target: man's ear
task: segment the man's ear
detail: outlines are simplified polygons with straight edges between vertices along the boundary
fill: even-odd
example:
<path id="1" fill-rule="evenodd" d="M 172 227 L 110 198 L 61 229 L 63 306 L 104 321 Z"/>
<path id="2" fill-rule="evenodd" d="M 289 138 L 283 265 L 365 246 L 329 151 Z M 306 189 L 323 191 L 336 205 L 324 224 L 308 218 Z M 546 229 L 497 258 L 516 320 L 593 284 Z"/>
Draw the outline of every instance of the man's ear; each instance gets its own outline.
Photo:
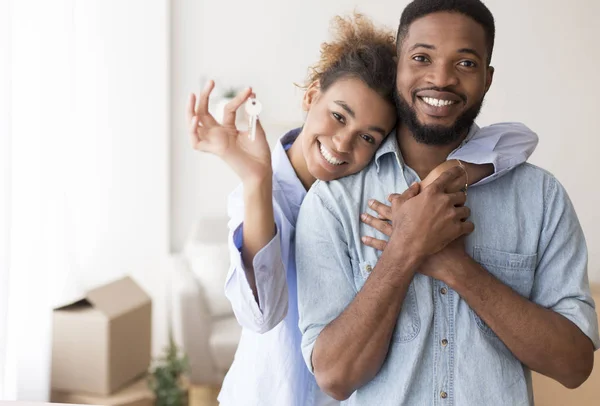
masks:
<path id="1" fill-rule="evenodd" d="M 307 112 L 309 111 L 311 106 L 316 102 L 320 94 L 320 83 L 318 80 L 311 83 L 307 89 L 304 95 L 302 103 L 302 109 Z"/>
<path id="2" fill-rule="evenodd" d="M 486 81 L 485 92 L 487 93 L 493 81 L 493 78 L 495 70 L 494 67 L 490 66 L 488 66 L 487 70 Z"/>

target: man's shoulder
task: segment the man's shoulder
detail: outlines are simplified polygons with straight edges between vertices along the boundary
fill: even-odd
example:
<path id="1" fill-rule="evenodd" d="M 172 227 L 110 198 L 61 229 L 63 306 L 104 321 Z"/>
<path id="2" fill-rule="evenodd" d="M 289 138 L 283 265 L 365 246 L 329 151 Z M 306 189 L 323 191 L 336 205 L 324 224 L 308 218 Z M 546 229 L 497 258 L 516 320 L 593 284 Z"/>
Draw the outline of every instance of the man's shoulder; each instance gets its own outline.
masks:
<path id="1" fill-rule="evenodd" d="M 515 194 L 519 195 L 523 201 L 540 203 L 544 206 L 549 203 L 549 199 L 557 198 L 560 200 L 564 200 L 568 199 L 568 195 L 564 187 L 553 173 L 545 169 L 526 162 L 516 167 L 507 174 L 496 180 L 487 184 L 481 186 L 482 191 L 486 191 L 497 197 Z"/>
<path id="2" fill-rule="evenodd" d="M 334 199 L 347 198 L 353 198 L 362 195 L 364 187 L 374 180 L 377 175 L 377 170 L 374 163 L 372 162 L 362 170 L 354 174 L 350 175 L 331 181 L 326 181 L 318 180 L 314 183 L 309 192 L 317 195 L 322 198 L 330 198 Z"/>

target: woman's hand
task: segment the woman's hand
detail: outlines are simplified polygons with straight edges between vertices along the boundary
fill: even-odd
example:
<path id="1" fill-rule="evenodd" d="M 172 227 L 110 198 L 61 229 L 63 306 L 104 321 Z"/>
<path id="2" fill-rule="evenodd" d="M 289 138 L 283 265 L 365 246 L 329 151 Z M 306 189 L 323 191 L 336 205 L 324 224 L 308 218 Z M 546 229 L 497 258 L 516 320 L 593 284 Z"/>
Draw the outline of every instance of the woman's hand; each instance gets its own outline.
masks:
<path id="1" fill-rule="evenodd" d="M 252 89 L 248 88 L 241 92 L 230 102 L 226 105 L 222 124 L 218 123 L 208 110 L 209 98 L 215 83 L 211 80 L 200 94 L 197 102 L 195 93 L 190 95 L 187 112 L 187 116 L 192 145 L 194 149 L 216 155 L 225 161 L 237 174 L 243 182 L 255 180 L 260 181 L 272 176 L 271 158 L 270 149 L 263 128 L 257 119 L 256 136 L 254 141 L 250 140 L 247 131 L 239 131 L 236 127 L 236 112 L 252 95 Z"/>

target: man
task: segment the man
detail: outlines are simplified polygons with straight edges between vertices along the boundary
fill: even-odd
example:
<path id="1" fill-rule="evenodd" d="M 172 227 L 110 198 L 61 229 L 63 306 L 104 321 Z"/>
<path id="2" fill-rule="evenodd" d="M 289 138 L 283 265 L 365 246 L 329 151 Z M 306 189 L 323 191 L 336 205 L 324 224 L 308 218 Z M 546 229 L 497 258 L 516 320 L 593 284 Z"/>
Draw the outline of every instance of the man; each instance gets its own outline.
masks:
<path id="1" fill-rule="evenodd" d="M 587 252 L 582 230 L 565 190 L 551 174 L 526 163 L 503 177 L 469 190 L 466 208 L 466 193 L 455 191 L 457 182 L 465 184 L 460 167 L 442 174 L 433 184 L 420 190 L 418 183 L 478 128 L 473 124 L 492 81 L 494 70 L 490 65 L 495 33 L 493 16 L 480 0 L 415 0 L 403 11 L 398 34 L 397 102 L 400 125 L 381 147 L 370 166 L 358 174 L 338 181 L 317 183 L 304 200 L 297 226 L 297 264 L 300 322 L 303 355 L 322 389 L 350 405 L 516 405 L 533 404 L 530 370 L 538 371 L 573 389 L 585 381 L 593 368 L 593 352 L 600 344 L 596 317 L 587 279 Z M 368 210 L 366 198 L 384 201 L 391 191 L 405 193 L 391 196 L 390 224 L 371 218 L 366 225 L 358 218 Z M 386 240 L 379 251 L 364 244 L 378 246 L 375 240 Z M 378 203 L 370 206 L 382 211 Z"/>

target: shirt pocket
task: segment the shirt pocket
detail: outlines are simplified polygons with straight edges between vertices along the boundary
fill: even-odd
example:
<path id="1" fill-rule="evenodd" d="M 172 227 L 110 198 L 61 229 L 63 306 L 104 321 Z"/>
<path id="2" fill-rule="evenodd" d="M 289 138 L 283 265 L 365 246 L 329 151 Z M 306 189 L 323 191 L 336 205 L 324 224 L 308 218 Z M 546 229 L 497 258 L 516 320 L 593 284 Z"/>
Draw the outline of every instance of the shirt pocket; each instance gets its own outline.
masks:
<path id="1" fill-rule="evenodd" d="M 410 341 L 416 337 L 420 331 L 421 323 L 418 308 L 417 297 L 413 279 L 407 291 L 392 337 L 392 341 L 396 343 L 402 343 Z M 360 290 L 375 267 L 375 262 L 371 261 L 363 261 L 359 263 L 359 271 L 354 273 L 356 288 Z"/>
<path id="2" fill-rule="evenodd" d="M 519 254 L 499 251 L 476 246 L 474 249 L 473 259 L 500 281 L 525 298 L 529 298 L 533 285 L 537 260 L 537 254 Z M 483 333 L 491 337 L 496 337 L 495 333 L 491 330 L 483 320 L 471 309 L 471 312 L 477 325 Z"/>

